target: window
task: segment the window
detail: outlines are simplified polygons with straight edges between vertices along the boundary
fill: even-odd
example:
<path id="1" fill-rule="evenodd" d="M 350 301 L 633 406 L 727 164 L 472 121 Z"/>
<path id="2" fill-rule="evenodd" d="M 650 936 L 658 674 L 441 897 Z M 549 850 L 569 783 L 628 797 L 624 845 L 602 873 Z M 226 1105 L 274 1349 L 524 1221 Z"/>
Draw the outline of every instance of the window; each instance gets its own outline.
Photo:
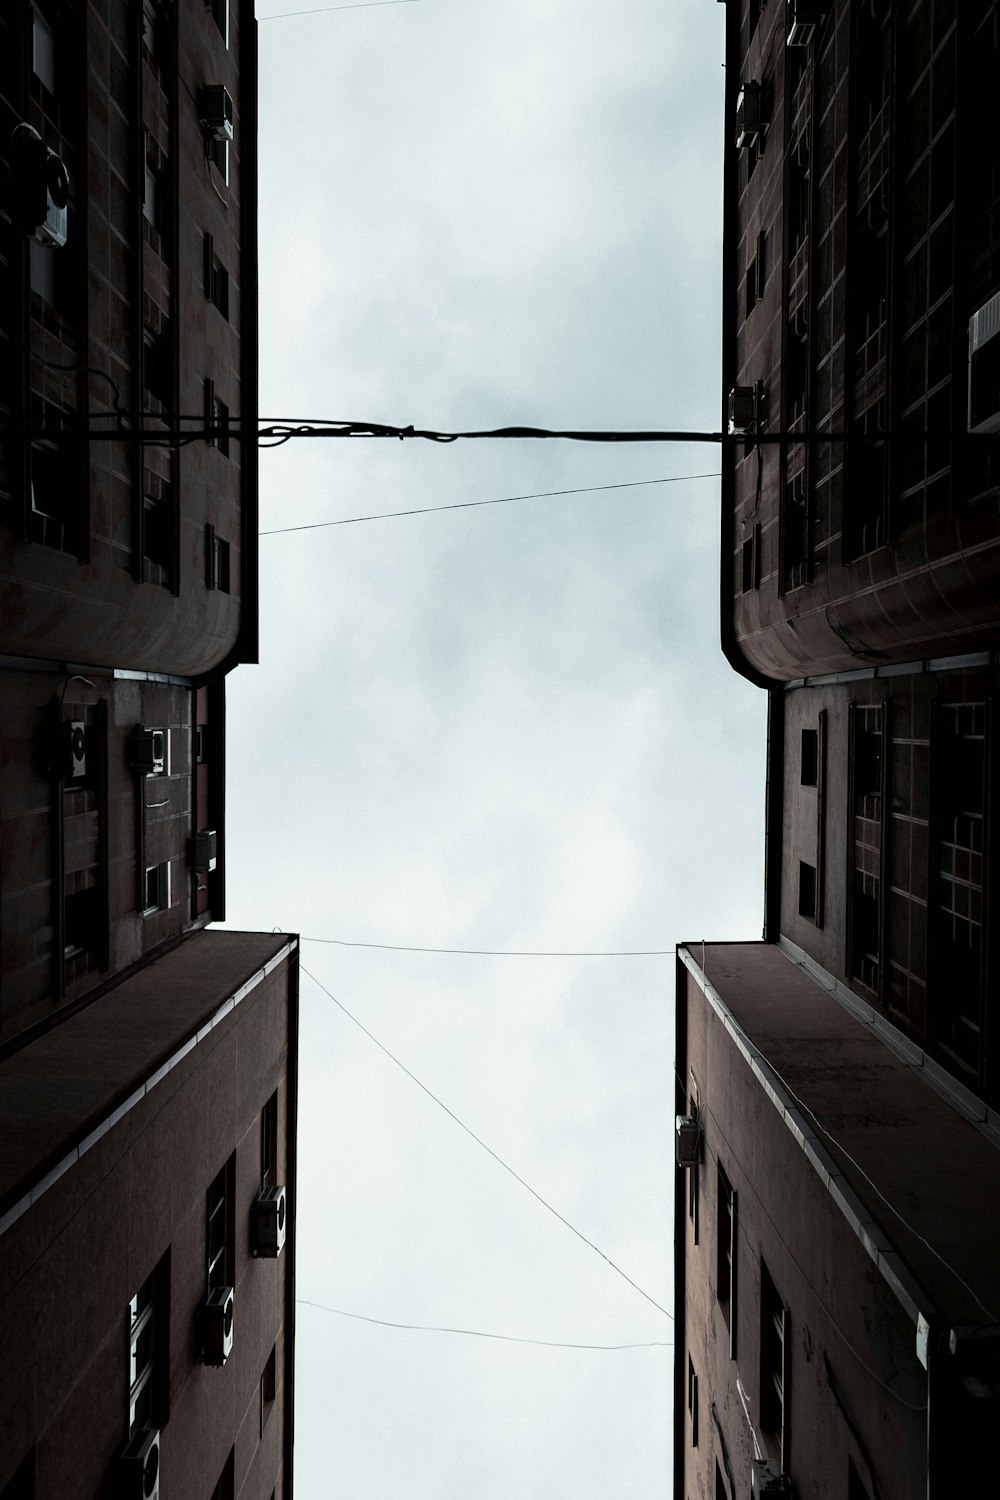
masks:
<path id="1" fill-rule="evenodd" d="M 228 458 L 230 449 L 229 422 L 229 406 L 217 395 L 213 379 L 206 378 L 204 385 L 204 415 L 206 431 L 205 441 L 216 448 Z"/>
<path id="2" fill-rule="evenodd" d="M 852 876 L 849 897 L 851 975 L 868 988 L 877 992 L 880 978 L 880 952 L 881 860 L 882 848 L 883 704 L 852 704 L 850 708 L 850 768 L 853 834 L 852 845 Z"/>
<path id="3" fill-rule="evenodd" d="M 66 892 L 64 898 L 64 958 L 68 960 L 78 957 L 88 952 L 94 944 L 101 912 L 100 894 L 96 883 L 91 883 Z"/>
<path id="4" fill-rule="evenodd" d="M 742 547 L 742 592 L 746 593 L 760 588 L 761 568 L 761 529 L 759 523 L 752 528 L 751 534 L 744 539 Z"/>
<path id="5" fill-rule="evenodd" d="M 688 1367 L 687 1403 L 691 1427 L 691 1447 L 698 1447 L 698 1378 L 691 1359 L 689 1356 Z"/>
<path id="6" fill-rule="evenodd" d="M 210 1495 L 209 1500 L 234 1500 L 234 1477 L 235 1473 L 234 1456 L 234 1449 L 231 1448 L 222 1472 Z"/>
<path id="7" fill-rule="evenodd" d="M 277 1186 L 277 1149 L 278 1095 L 276 1090 L 265 1104 L 260 1116 L 261 1136 L 261 1188 Z"/>
<path id="8" fill-rule="evenodd" d="M 207 1286 L 209 1291 L 217 1287 L 232 1287 L 235 1279 L 235 1151 L 216 1177 L 208 1190 L 206 1208 L 206 1236 Z"/>
<path id="9" fill-rule="evenodd" d="M 230 543 L 217 536 L 214 526 L 210 524 L 206 526 L 206 588 L 217 589 L 226 593 L 230 593 Z"/>
<path id="10" fill-rule="evenodd" d="M 228 138 L 214 139 L 210 142 L 210 151 L 211 159 L 223 180 L 224 184 L 228 186 L 229 182 L 229 147 L 230 143 Z"/>
<path id="11" fill-rule="evenodd" d="M 757 235 L 755 252 L 748 266 L 746 274 L 745 307 L 745 316 L 748 318 L 753 308 L 762 297 L 766 279 L 766 262 L 765 258 L 766 240 L 765 232 L 761 230 Z"/>
<path id="12" fill-rule="evenodd" d="M 170 905 L 170 869 L 169 862 L 164 862 L 146 868 L 144 876 L 144 896 L 143 915 L 148 916 L 158 911 L 168 909 Z"/>
<path id="13" fill-rule="evenodd" d="M 35 1450 L 33 1447 L 0 1493 L 0 1500 L 35 1500 L 36 1491 L 35 1484 Z"/>
<path id="14" fill-rule="evenodd" d="M 788 1313 L 779 1296 L 765 1264 L 761 1261 L 760 1350 L 760 1388 L 759 1405 L 761 1428 L 773 1441 L 772 1455 L 780 1472 L 788 1472 L 788 1439 L 786 1417 L 787 1413 L 789 1340 Z"/>
<path id="15" fill-rule="evenodd" d="M 936 927 L 938 974 L 934 985 L 933 1030 L 935 1043 L 953 1069 L 978 1080 L 981 1058 L 985 862 L 984 817 L 985 810 L 986 702 L 943 705 L 938 712 L 932 754 L 932 783 L 936 803 L 937 849 Z"/>
<path id="16" fill-rule="evenodd" d="M 166 327 L 157 332 L 146 328 L 143 337 L 143 384 L 148 394 L 163 405 L 169 405 L 171 401 L 173 378 L 173 361 L 169 332 Z"/>
<path id="17" fill-rule="evenodd" d="M 815 921 L 816 911 L 816 867 L 800 860 L 799 867 L 799 883 L 798 906 L 799 914 Z"/>
<path id="18" fill-rule="evenodd" d="M 729 1493 L 717 1460 L 715 1466 L 715 1500 L 730 1500 Z"/>
<path id="19" fill-rule="evenodd" d="M 35 4 L 32 9 L 32 71 L 49 93 L 55 95 L 56 91 L 56 54 L 54 33 L 49 23 Z"/>
<path id="20" fill-rule="evenodd" d="M 717 1298 L 727 1327 L 730 1333 L 730 1355 L 735 1358 L 736 1338 L 736 1261 L 737 1197 L 720 1163 L 718 1167 L 717 1198 L 717 1253 L 716 1274 Z"/>
<path id="21" fill-rule="evenodd" d="M 262 1437 L 268 1419 L 273 1408 L 276 1396 L 276 1347 L 273 1346 L 261 1376 L 260 1387 L 260 1436 Z"/>
<path id="22" fill-rule="evenodd" d="M 692 1238 L 694 1246 L 699 1243 L 700 1197 L 700 1166 L 696 1164 L 688 1169 L 688 1212 L 692 1227 Z M 698 1119 L 700 1099 L 698 1087 L 692 1078 L 688 1102 L 688 1111 L 690 1116 Z"/>
<path id="23" fill-rule="evenodd" d="M 204 284 L 206 297 L 220 312 L 227 321 L 229 317 L 229 273 L 215 254 L 213 236 L 206 232 L 204 236 Z"/>
<path id="24" fill-rule="evenodd" d="M 847 1500 L 871 1500 L 868 1490 L 864 1484 L 853 1461 L 848 1457 L 848 1475 Z"/>
<path id="25" fill-rule="evenodd" d="M 171 588 L 175 580 L 175 553 L 176 549 L 175 516 L 171 485 L 146 471 L 143 506 L 143 525 L 142 540 L 144 581 Z"/>
<path id="26" fill-rule="evenodd" d="M 809 557 L 809 528 L 804 473 L 787 478 L 781 514 L 782 525 L 781 536 L 783 583 L 784 589 L 789 591 L 802 586 L 808 581 Z"/>
<path id="27" fill-rule="evenodd" d="M 206 6 L 210 11 L 227 49 L 229 45 L 229 0 L 206 0 Z"/>
<path id="28" fill-rule="evenodd" d="M 169 1325 L 169 1250 L 130 1301 L 127 1314 L 129 1349 L 128 1433 L 130 1437 L 141 1428 L 160 1426 L 167 1418 L 167 1382 L 169 1366 L 167 1342 Z"/>
<path id="29" fill-rule="evenodd" d="M 801 734 L 800 767 L 800 785 L 805 786 L 816 787 L 818 774 L 818 731 L 813 729 L 802 729 Z"/>

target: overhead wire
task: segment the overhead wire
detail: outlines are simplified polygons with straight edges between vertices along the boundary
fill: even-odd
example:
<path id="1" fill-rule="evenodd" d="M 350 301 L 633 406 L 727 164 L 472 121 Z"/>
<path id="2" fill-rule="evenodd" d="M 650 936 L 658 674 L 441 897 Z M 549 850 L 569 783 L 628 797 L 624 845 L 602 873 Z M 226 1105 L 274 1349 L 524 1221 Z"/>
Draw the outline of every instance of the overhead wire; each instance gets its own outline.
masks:
<path id="1" fill-rule="evenodd" d="M 315 15 L 335 11 L 363 8 L 375 8 L 379 6 L 407 3 L 417 3 L 417 0 L 353 0 L 353 3 L 339 4 L 311 9 L 276 13 L 266 16 L 257 16 L 257 21 L 262 22 L 301 16 Z"/>
<path id="2" fill-rule="evenodd" d="M 344 1317 L 395 1329 L 461 1335 L 552 1348 L 580 1350 L 613 1351 L 647 1348 L 674 1347 L 674 1340 L 611 1344 L 556 1341 L 517 1336 L 460 1327 L 419 1324 L 389 1320 L 347 1311 L 303 1298 L 296 1298 L 297 1303 Z"/>
<path id="3" fill-rule="evenodd" d="M 512 503 L 519 501 L 592 493 L 721 477 L 721 470 L 705 473 L 563 489 L 547 492 L 535 492 L 483 500 L 459 502 L 339 518 L 327 521 L 258 531 L 259 537 L 320 529 L 381 519 L 405 517 L 429 513 Z"/>
<path id="4" fill-rule="evenodd" d="M 673 1315 L 635 1281 L 604 1252 L 564 1216 L 479 1136 L 370 1031 L 316 976 L 300 964 L 301 971 L 399 1068 L 489 1155 L 540 1203 L 641 1295 L 669 1319 L 673 1322 Z"/>
<path id="5" fill-rule="evenodd" d="M 299 935 L 300 942 L 389 951 L 477 956 L 583 958 L 608 957 L 671 956 L 677 951 L 674 947 L 662 950 L 597 950 L 585 951 L 555 950 L 493 950 L 441 947 L 365 942 L 332 938 L 318 938 Z"/>

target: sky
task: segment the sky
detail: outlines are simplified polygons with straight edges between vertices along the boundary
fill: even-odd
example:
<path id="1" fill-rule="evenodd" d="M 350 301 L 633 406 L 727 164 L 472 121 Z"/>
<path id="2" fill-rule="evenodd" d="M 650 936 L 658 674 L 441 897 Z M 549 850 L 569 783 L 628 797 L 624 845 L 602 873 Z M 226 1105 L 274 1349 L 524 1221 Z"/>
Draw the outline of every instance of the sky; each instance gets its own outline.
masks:
<path id="1" fill-rule="evenodd" d="M 295 1483 L 299 1500 L 580 1500 L 664 1496 L 670 1479 L 672 1336 L 672 1307 L 673 957 L 473 957 L 334 944 L 544 951 L 668 950 L 678 940 L 761 935 L 765 697 L 731 671 L 718 648 L 718 477 L 645 483 L 719 471 L 714 447 L 335 440 L 261 452 L 261 598 L 261 662 L 228 679 L 228 926 L 302 933 Z M 261 412 L 264 417 L 335 418 L 433 427 L 719 428 L 724 7 L 709 0 L 418 0 L 260 22 Z M 505 1170 L 351 1021 L 339 1002 L 544 1200 L 638 1284 L 644 1297 Z M 565 1343 L 653 1345 L 612 1351 L 560 1348 L 381 1326 L 326 1311 Z M 334 519 L 604 485 L 620 488 L 288 532 Z M 259 16 L 304 5 L 272 0 Z"/>

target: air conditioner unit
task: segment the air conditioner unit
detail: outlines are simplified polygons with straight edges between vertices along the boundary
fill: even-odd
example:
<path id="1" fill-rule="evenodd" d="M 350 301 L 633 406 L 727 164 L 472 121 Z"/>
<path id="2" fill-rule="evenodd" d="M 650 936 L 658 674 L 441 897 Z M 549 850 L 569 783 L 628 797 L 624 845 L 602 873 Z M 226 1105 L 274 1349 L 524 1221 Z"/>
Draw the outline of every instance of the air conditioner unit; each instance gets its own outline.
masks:
<path id="1" fill-rule="evenodd" d="M 132 1435 L 118 1461 L 118 1483 L 115 1493 L 122 1500 L 158 1500 L 159 1486 L 160 1435 L 158 1429 L 140 1428 Z"/>
<path id="2" fill-rule="evenodd" d="M 728 394 L 729 435 L 750 435 L 762 425 L 766 409 L 766 395 L 762 381 L 757 381 L 754 386 L 736 386 Z"/>
<path id="3" fill-rule="evenodd" d="M 736 122 L 736 146 L 741 149 L 755 145 L 769 122 L 766 116 L 764 91 L 760 83 L 752 81 L 741 85 L 737 99 Z"/>
<path id="4" fill-rule="evenodd" d="M 136 732 L 132 737 L 129 748 L 131 765 L 134 770 L 145 775 L 160 775 L 164 773 L 166 760 L 166 731 L 162 729 L 144 729 Z"/>
<path id="5" fill-rule="evenodd" d="M 697 1166 L 701 1159 L 701 1144 L 702 1136 L 701 1125 L 697 1118 L 678 1115 L 676 1119 L 676 1131 L 675 1148 L 676 1162 L 679 1167 L 688 1168 Z"/>
<path id="6" fill-rule="evenodd" d="M 253 1255 L 259 1257 L 277 1257 L 284 1246 L 286 1234 L 286 1187 L 278 1185 L 261 1190 L 253 1205 L 251 1222 Z"/>
<path id="7" fill-rule="evenodd" d="M 787 0 L 786 9 L 786 44 L 791 47 L 805 47 L 810 43 L 825 17 L 825 10 L 813 0 Z"/>
<path id="8" fill-rule="evenodd" d="M 789 1475 L 780 1472 L 766 1459 L 753 1461 L 751 1468 L 751 1488 L 752 1500 L 779 1500 L 793 1500 L 793 1492 Z"/>
<path id="9" fill-rule="evenodd" d="M 86 775 L 86 724 L 81 721 L 63 721 L 60 726 L 60 739 L 59 752 L 60 772 L 65 780 L 78 780 Z"/>
<path id="10" fill-rule="evenodd" d="M 202 830 L 195 833 L 189 841 L 189 864 L 192 869 L 202 871 L 210 872 L 215 870 L 217 861 L 217 834 L 215 830 Z"/>
<path id="11" fill-rule="evenodd" d="M 230 1287 L 217 1287 L 211 1289 L 201 1309 L 202 1361 L 205 1365 L 218 1366 L 224 1365 L 233 1349 L 234 1335 L 234 1289 Z"/>
<path id="12" fill-rule="evenodd" d="M 232 140 L 234 136 L 234 120 L 235 116 L 233 99 L 225 85 L 206 85 L 201 88 L 199 95 L 199 117 L 207 137 L 212 140 Z"/>
<path id="13" fill-rule="evenodd" d="M 22 121 L 12 132 L 10 147 L 11 170 L 16 200 L 13 215 L 23 232 L 30 234 L 41 244 L 57 247 L 65 245 L 68 232 L 69 177 L 65 164 L 55 151 L 51 150 L 32 126 Z"/>
<path id="14" fill-rule="evenodd" d="M 969 326 L 968 432 L 988 433 L 1000 431 L 1000 291 L 971 316 Z"/>

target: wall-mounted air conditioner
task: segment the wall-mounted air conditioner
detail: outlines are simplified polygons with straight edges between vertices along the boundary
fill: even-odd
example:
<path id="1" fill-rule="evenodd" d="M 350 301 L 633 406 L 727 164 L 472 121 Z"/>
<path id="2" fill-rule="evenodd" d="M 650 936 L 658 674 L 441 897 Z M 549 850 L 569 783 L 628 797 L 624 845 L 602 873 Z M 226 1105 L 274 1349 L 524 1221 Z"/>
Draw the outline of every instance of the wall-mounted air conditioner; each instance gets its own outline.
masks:
<path id="1" fill-rule="evenodd" d="M 737 99 L 735 145 L 742 150 L 756 144 L 769 123 L 766 110 L 765 90 L 759 82 L 749 81 L 741 85 Z"/>
<path id="2" fill-rule="evenodd" d="M 86 724 L 81 721 L 63 721 L 60 726 L 59 762 L 61 775 L 67 780 L 77 780 L 85 777 L 87 768 L 86 747 Z"/>
<path id="3" fill-rule="evenodd" d="M 986 433 L 1000 431 L 1000 291 L 973 314 L 969 323 L 968 431 Z"/>
<path id="4" fill-rule="evenodd" d="M 134 770 L 147 776 L 164 774 L 166 763 L 167 741 L 167 732 L 162 729 L 140 729 L 135 732 L 130 741 L 129 748 L 130 763 Z"/>
<path id="5" fill-rule="evenodd" d="M 762 381 L 757 381 L 754 386 L 736 386 L 730 391 L 728 405 L 729 435 L 751 435 L 762 425 L 766 414 L 766 394 Z"/>
<path id="6" fill-rule="evenodd" d="M 676 1120 L 675 1153 L 677 1166 L 684 1168 L 696 1167 L 701 1159 L 701 1148 L 702 1134 L 700 1122 L 696 1117 L 677 1115 Z"/>
<path id="7" fill-rule="evenodd" d="M 189 839 L 189 865 L 193 870 L 210 872 L 215 870 L 217 861 L 217 832 L 213 830 L 200 830 Z"/>
<path id="8" fill-rule="evenodd" d="M 261 1189 L 253 1205 L 251 1217 L 252 1254 L 257 1257 L 277 1257 L 284 1246 L 286 1234 L 286 1191 L 283 1185 Z"/>
<path id="9" fill-rule="evenodd" d="M 232 1351 L 234 1339 L 234 1289 L 230 1287 L 216 1287 L 211 1289 L 200 1311 L 202 1348 L 201 1359 L 204 1364 L 212 1366 L 224 1365 Z"/>
<path id="10" fill-rule="evenodd" d="M 11 174 L 14 199 L 12 216 L 24 232 L 30 234 L 41 244 L 56 247 L 65 245 L 68 233 L 69 176 L 65 164 L 55 151 L 51 150 L 32 126 L 22 121 L 12 132 L 10 147 Z"/>
<path id="11" fill-rule="evenodd" d="M 199 95 L 199 118 L 208 139 L 221 141 L 234 139 L 234 122 L 235 116 L 233 99 L 225 85 L 206 85 L 201 88 Z"/>
<path id="12" fill-rule="evenodd" d="M 791 47 L 809 45 L 825 16 L 825 8 L 814 0 L 787 0 L 786 9 L 786 44 Z"/>
<path id="13" fill-rule="evenodd" d="M 122 1500 L 159 1500 L 160 1435 L 157 1429 L 139 1428 L 133 1434 L 118 1460 L 118 1482 L 114 1492 Z"/>
<path id="14" fill-rule="evenodd" d="M 751 1468 L 751 1488 L 752 1500 L 780 1500 L 794 1500 L 794 1494 L 789 1476 L 780 1472 L 766 1459 L 753 1461 Z"/>

